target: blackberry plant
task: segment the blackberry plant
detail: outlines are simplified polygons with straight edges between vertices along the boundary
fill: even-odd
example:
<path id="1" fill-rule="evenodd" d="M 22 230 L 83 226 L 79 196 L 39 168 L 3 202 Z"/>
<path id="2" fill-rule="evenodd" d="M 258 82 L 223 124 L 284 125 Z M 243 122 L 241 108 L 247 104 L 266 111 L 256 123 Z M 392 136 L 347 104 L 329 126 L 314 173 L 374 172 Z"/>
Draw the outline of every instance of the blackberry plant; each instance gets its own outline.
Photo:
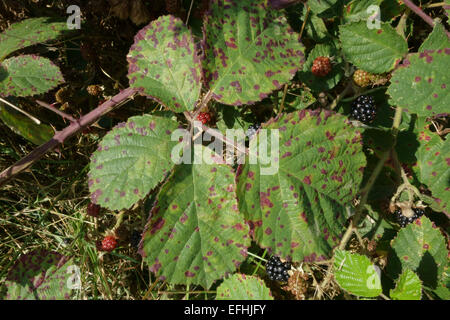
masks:
<path id="1" fill-rule="evenodd" d="M 50 59 L 31 54 L 11 55 L 26 47 L 64 36 L 64 26 L 43 18 L 26 20 L 0 32 L 0 119 L 15 131 L 41 144 L 36 150 L 0 173 L 0 186 L 29 167 L 50 150 L 88 128 L 110 112 L 119 119 L 107 133 L 96 135 L 85 186 L 91 201 L 82 217 L 73 218 L 83 225 L 89 218 L 89 232 L 69 237 L 91 242 L 104 232 L 92 228 L 106 228 L 115 220 L 115 227 L 145 223 L 144 231 L 132 234 L 129 240 L 138 250 L 154 284 L 162 279 L 171 286 L 215 288 L 216 299 L 273 298 L 268 279 L 284 282 L 297 299 L 361 297 L 379 299 L 450 299 L 448 279 L 448 222 L 450 199 L 450 145 L 448 124 L 450 45 L 446 25 L 430 18 L 410 1 L 326 1 L 212 0 L 207 4 L 185 6 L 190 1 L 167 1 L 150 23 L 135 33 L 127 54 L 119 58 L 127 62 L 126 70 L 111 76 L 100 62 L 94 69 L 116 83 L 113 90 L 105 83 L 87 81 L 70 89 L 99 105 L 78 119 L 42 99 L 55 96 L 54 92 L 33 101 L 65 119 L 44 133 L 9 109 L 18 99 L 46 93 L 65 81 L 59 68 Z M 51 250 L 24 250 L 0 284 L 0 298 L 47 298 L 42 282 L 55 298 L 71 298 L 72 290 L 55 291 L 65 279 L 67 257 Z M 117 247 L 118 238 L 109 234 L 99 244 L 100 255 L 110 263 L 124 257 L 128 246 Z M 371 27 L 367 8 L 382 6 L 381 20 Z M 426 0 L 421 7 L 443 17 L 447 7 L 429 6 Z M 122 114 L 110 111 L 132 100 L 135 105 Z M 413 32 L 432 28 L 424 42 Z M 263 271 L 259 270 L 266 251 L 272 254 Z M 416 19 L 404 19 L 414 12 L 425 19 L 423 25 Z M 220 147 L 234 151 L 229 158 Z M 291 263 L 300 269 L 290 273 Z M 72 244 L 64 248 L 70 256 Z M 381 278 L 392 279 L 392 283 L 381 282 Z M 292 273 L 304 280 L 290 279 Z M 52 203 L 51 213 L 60 208 Z M 48 234 L 39 228 L 40 237 Z M 191 12 L 201 8 L 201 15 Z M 394 212 L 394 223 L 388 213 Z M 105 214 L 99 217 L 100 206 Z"/>

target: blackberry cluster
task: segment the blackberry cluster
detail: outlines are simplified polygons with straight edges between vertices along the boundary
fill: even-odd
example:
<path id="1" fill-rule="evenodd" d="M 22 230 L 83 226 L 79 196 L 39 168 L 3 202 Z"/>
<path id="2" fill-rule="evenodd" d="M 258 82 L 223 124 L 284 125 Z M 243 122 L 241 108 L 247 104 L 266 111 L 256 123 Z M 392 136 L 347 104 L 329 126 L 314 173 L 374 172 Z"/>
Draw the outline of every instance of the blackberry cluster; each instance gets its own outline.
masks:
<path id="1" fill-rule="evenodd" d="M 291 264 L 288 262 L 285 263 L 281 262 L 280 258 L 275 256 L 272 256 L 266 265 L 266 270 L 267 274 L 271 280 L 287 282 L 289 278 L 288 270 L 292 269 L 291 268 Z"/>
<path id="2" fill-rule="evenodd" d="M 249 126 L 246 132 L 246 136 L 250 139 L 255 135 L 257 131 L 261 126 L 260 124 L 256 123 L 257 124 L 253 124 Z"/>
<path id="3" fill-rule="evenodd" d="M 401 210 L 399 209 L 397 209 L 394 213 L 395 216 L 398 222 L 402 228 L 413 222 L 417 219 L 424 215 L 424 210 L 422 209 L 417 208 L 413 208 L 414 214 L 412 217 L 407 217 L 403 215 Z"/>
<path id="4" fill-rule="evenodd" d="M 372 122 L 375 118 L 376 114 L 376 108 L 374 99 L 372 96 L 360 95 L 357 99 L 353 101 L 352 106 L 351 114 L 355 119 L 364 123 L 368 123 Z"/>

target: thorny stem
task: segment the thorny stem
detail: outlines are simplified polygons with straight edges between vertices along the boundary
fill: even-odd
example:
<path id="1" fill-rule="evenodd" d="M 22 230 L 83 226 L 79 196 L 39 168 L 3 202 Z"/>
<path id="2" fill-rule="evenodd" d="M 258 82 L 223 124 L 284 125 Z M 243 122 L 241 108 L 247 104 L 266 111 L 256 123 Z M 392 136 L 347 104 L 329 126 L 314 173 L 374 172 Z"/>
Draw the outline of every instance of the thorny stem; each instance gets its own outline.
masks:
<path id="1" fill-rule="evenodd" d="M 204 125 L 202 125 L 201 129 L 204 131 L 210 131 L 211 133 L 211 135 L 220 140 L 228 145 L 233 147 L 238 151 L 242 153 L 247 154 L 249 153 L 248 149 L 244 147 L 244 149 L 241 148 L 237 142 L 235 145 L 234 141 L 231 141 L 224 136 L 221 132 L 212 128 L 210 128 Z"/>
<path id="2" fill-rule="evenodd" d="M 338 247 L 339 250 L 344 250 L 346 246 L 352 235 L 356 229 L 363 215 L 363 209 L 366 205 L 369 193 L 382 169 L 385 163 L 389 157 L 391 150 L 386 150 L 381 156 L 374 170 L 368 180 L 364 188 L 359 192 L 362 196 L 361 200 L 356 209 L 355 214 L 343 237 Z M 402 116 L 402 107 L 397 107 L 396 109 L 392 127 L 391 129 L 394 140 L 394 142 L 391 148 L 395 147 L 400 124 Z M 331 270 L 330 269 L 327 275 L 320 285 L 322 290 L 318 294 L 318 298 L 321 299 L 323 290 L 328 284 L 331 280 L 332 276 Z"/>
<path id="3" fill-rule="evenodd" d="M 59 115 L 63 118 L 68 120 L 72 122 L 76 122 L 76 119 L 69 115 L 57 109 L 51 105 L 39 100 L 36 100 L 36 104 L 37 103 L 43 107 Z"/>
<path id="4" fill-rule="evenodd" d="M 422 9 L 414 4 L 411 0 L 403 0 L 404 4 L 408 7 L 419 16 L 428 24 L 432 27 L 436 26 L 435 25 L 435 23 L 433 19 L 422 11 Z M 446 33 L 449 38 L 450 36 L 450 34 L 447 30 Z"/>
<path id="5" fill-rule="evenodd" d="M 116 95 L 76 121 L 71 123 L 70 125 L 61 131 L 55 133 L 52 139 L 43 144 L 35 149 L 30 153 L 2 172 L 0 174 L 0 187 L 13 177 L 31 166 L 48 152 L 75 134 L 79 132 L 93 123 L 102 116 L 112 110 L 116 107 L 126 102 L 130 99 L 137 93 L 136 89 L 128 88 Z"/>

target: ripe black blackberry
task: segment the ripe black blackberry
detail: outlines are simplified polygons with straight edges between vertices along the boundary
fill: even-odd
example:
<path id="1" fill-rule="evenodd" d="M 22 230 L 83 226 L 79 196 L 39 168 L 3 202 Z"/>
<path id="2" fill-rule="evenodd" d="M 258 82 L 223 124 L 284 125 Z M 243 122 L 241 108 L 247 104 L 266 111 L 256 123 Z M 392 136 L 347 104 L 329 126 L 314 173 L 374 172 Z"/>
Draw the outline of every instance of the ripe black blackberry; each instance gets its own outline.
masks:
<path id="1" fill-rule="evenodd" d="M 412 216 L 408 217 L 404 215 L 403 214 L 401 209 L 397 209 L 394 213 L 395 216 L 398 222 L 402 228 L 406 227 L 409 224 L 413 222 L 417 219 L 424 215 L 424 210 L 419 208 L 414 208 L 412 209 L 414 213 Z"/>
<path id="2" fill-rule="evenodd" d="M 375 118 L 376 114 L 376 108 L 374 99 L 372 96 L 360 95 L 357 99 L 353 101 L 352 106 L 351 114 L 355 119 L 364 123 L 368 123 L 372 122 Z"/>
<path id="3" fill-rule="evenodd" d="M 267 274 L 271 280 L 280 281 L 284 282 L 288 281 L 289 277 L 288 271 L 291 269 L 291 264 L 288 262 L 285 263 L 281 262 L 280 258 L 275 256 L 272 256 L 269 260 L 266 265 L 266 270 Z"/>

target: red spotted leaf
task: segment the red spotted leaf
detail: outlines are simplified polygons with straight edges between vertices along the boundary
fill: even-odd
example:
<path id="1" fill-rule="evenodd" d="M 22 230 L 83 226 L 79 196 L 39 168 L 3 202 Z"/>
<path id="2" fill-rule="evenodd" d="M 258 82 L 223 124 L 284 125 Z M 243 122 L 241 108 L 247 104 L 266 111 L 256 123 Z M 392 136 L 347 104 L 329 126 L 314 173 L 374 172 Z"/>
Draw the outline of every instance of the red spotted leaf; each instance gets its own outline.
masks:
<path id="1" fill-rule="evenodd" d="M 0 96 L 18 96 L 22 97 L 27 96 L 31 96 L 44 93 L 54 88 L 65 81 L 60 70 L 53 62 L 45 58 L 34 55 L 19 55 L 21 56 L 12 57 L 5 60 L 0 64 Z"/>
<path id="2" fill-rule="evenodd" d="M 142 198 L 161 181 L 168 174 L 175 164 L 171 158 L 172 149 L 179 141 L 172 141 L 172 134 L 178 127 L 178 123 L 170 119 L 156 116 L 144 115 L 129 118 L 128 122 L 119 124 L 105 136 L 99 145 L 97 151 L 92 154 L 88 183 L 92 202 L 113 210 L 118 210 L 129 207 Z"/>
<path id="3" fill-rule="evenodd" d="M 250 276 L 245 274 L 241 274 L 237 273 L 232 276 L 224 281 L 217 289 L 216 300 L 273 300 L 273 297 L 269 288 L 265 284 L 263 280 L 255 276 Z"/>
<path id="4" fill-rule="evenodd" d="M 71 32 L 67 27 L 67 21 L 58 21 L 52 18 L 46 17 L 40 17 L 38 18 L 32 18 L 13 24 L 6 30 L 0 34 L 0 61 L 13 52 L 20 49 L 33 45 L 55 39 L 66 33 Z"/>
<path id="5" fill-rule="evenodd" d="M 210 3 L 211 9 L 206 19 L 204 29 L 205 43 L 205 59 L 204 63 L 205 75 L 205 85 L 209 86 L 214 99 L 224 104 L 233 105 L 251 104 L 261 100 L 290 80 L 301 66 L 304 61 L 304 48 L 299 39 L 299 35 L 290 28 L 282 11 L 273 9 L 262 0 L 248 0 L 236 1 L 214 0 Z"/>
<path id="6" fill-rule="evenodd" d="M 257 161 L 251 159 L 253 147 L 247 162 L 238 169 L 237 177 L 238 195 L 240 209 L 253 226 L 254 238 L 262 247 L 269 248 L 274 254 L 296 261 L 310 261 L 326 259 L 330 254 L 333 247 L 337 245 L 344 230 L 347 217 L 347 210 L 358 189 L 366 162 L 362 147 L 361 133 L 351 125 L 345 117 L 328 111 L 303 111 L 283 115 L 279 118 L 268 122 L 263 128 L 268 130 L 259 130 L 258 135 L 258 143 L 253 139 L 258 146 L 259 157 Z M 261 149 L 264 145 L 263 135 L 267 136 L 267 152 Z M 269 164 L 264 164 L 264 155 L 268 156 Z M 279 136 L 279 142 L 276 138 L 277 131 Z"/>
<path id="7" fill-rule="evenodd" d="M 447 69 L 450 64 L 450 48 L 445 48 L 434 51 L 428 50 L 410 55 L 402 61 L 402 66 L 394 72 L 387 92 L 392 98 L 393 104 L 403 107 L 410 113 L 415 113 L 420 116 L 426 116 L 426 117 L 449 113 L 450 97 L 449 93 L 450 83 L 450 74 Z"/>
<path id="8" fill-rule="evenodd" d="M 201 83 L 201 67 L 200 60 L 197 54 L 191 33 L 180 19 L 168 14 L 155 20 L 138 32 L 128 55 L 129 69 L 128 76 L 131 87 L 139 89 L 143 94 L 153 98 L 175 112 L 182 112 L 188 110 L 193 110 L 200 93 Z"/>
<path id="9" fill-rule="evenodd" d="M 7 275 L 3 283 L 0 283 L 0 299 L 6 298 L 8 300 L 55 300 L 70 299 L 72 289 L 76 287 L 80 283 L 74 283 L 71 280 L 79 281 L 79 275 L 73 275 L 73 267 L 68 258 L 56 252 L 40 249 L 21 256 L 15 263 Z"/>
<path id="10" fill-rule="evenodd" d="M 445 278 L 446 272 L 448 268 L 448 252 L 445 239 L 438 228 L 426 216 L 422 216 L 413 223 L 400 230 L 396 238 L 391 243 L 393 250 L 389 261 L 399 261 L 402 270 L 409 269 L 415 272 L 427 287 L 434 289 L 438 288 L 438 283 Z M 400 269 L 395 270 L 393 266 L 388 266 L 390 270 L 394 270 L 400 274 Z M 392 275 L 395 272 L 391 271 Z"/>
<path id="11" fill-rule="evenodd" d="M 420 145 L 416 152 L 417 163 L 413 167 L 413 169 L 417 174 L 419 181 L 425 184 L 429 188 L 436 203 L 441 210 L 447 213 L 450 213 L 450 139 L 442 140 L 436 133 L 432 132 L 426 128 L 423 127 L 419 129 L 418 138 Z"/>
<path id="12" fill-rule="evenodd" d="M 170 283 L 189 284 L 199 284 L 205 287 L 210 287 L 214 281 L 234 271 L 247 256 L 247 248 L 250 243 L 249 231 L 243 217 L 239 214 L 235 191 L 234 174 L 229 166 L 221 164 L 185 164 L 177 166 L 173 174 L 158 195 L 150 217 L 143 235 L 141 246 L 141 253 L 153 272 Z"/>

